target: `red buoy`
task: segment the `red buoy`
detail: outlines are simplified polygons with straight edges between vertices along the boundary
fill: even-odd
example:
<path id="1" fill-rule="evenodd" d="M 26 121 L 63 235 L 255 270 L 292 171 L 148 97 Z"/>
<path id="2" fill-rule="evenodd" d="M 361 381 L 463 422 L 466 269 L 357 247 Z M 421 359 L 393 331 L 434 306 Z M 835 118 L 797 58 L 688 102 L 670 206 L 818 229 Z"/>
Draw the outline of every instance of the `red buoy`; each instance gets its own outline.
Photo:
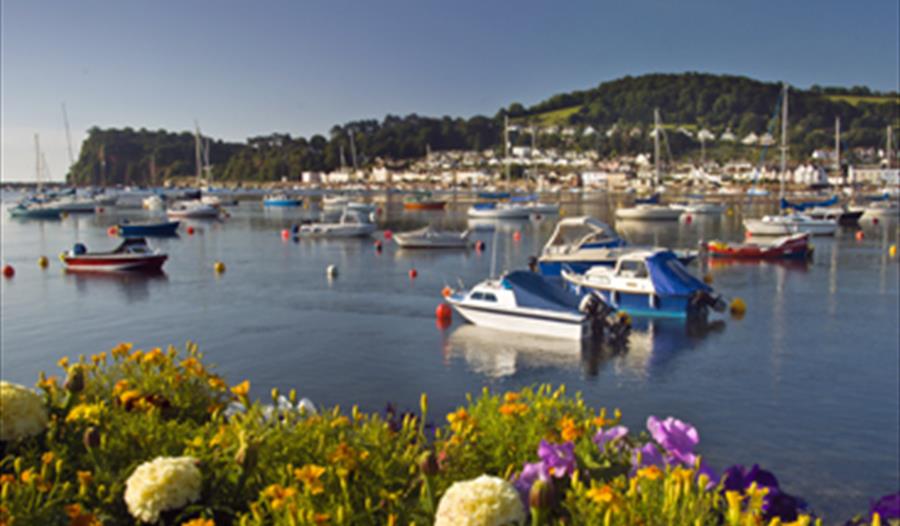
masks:
<path id="1" fill-rule="evenodd" d="M 413 268 L 409 270 L 408 274 L 410 279 L 414 279 L 416 278 L 418 274 L 416 269 L 414 268 Z"/>
<path id="2" fill-rule="evenodd" d="M 376 251 L 381 251 L 382 249 L 382 241 L 380 240 L 375 240 L 374 245 L 374 249 L 375 247 Z"/>
<path id="3" fill-rule="evenodd" d="M 513 234 L 513 240 L 517 242 L 521 241 L 521 238 L 522 236 L 520 231 L 516 230 Z"/>
<path id="4" fill-rule="evenodd" d="M 480 252 L 484 250 L 485 246 L 485 242 L 481 240 L 477 240 L 475 244 L 475 249 Z"/>
<path id="5" fill-rule="evenodd" d="M 687 224 L 691 224 L 692 220 L 692 216 L 690 215 L 685 215 L 684 220 L 685 223 Z"/>
<path id="6" fill-rule="evenodd" d="M 435 315 L 438 320 L 444 320 L 448 321 L 452 320 L 452 310 L 448 304 L 444 303 L 440 303 L 436 308 Z"/>
<path id="7" fill-rule="evenodd" d="M 878 225 L 879 221 L 878 218 L 874 218 L 874 216 L 872 220 L 873 225 Z"/>
<path id="8" fill-rule="evenodd" d="M 452 319 L 448 319 L 436 318 L 435 323 L 436 326 L 439 330 L 444 331 L 448 329 L 452 324 Z"/>
<path id="9" fill-rule="evenodd" d="M 11 278 L 15 275 L 15 271 L 13 267 L 11 265 L 7 264 L 3 266 L 2 271 L 4 277 L 7 278 Z"/>
<path id="10" fill-rule="evenodd" d="M 441 295 L 446 298 L 453 294 L 453 290 L 449 286 L 445 286 L 441 291 Z"/>
<path id="11" fill-rule="evenodd" d="M 284 230 L 281 230 L 281 238 L 286 241 L 290 239 L 291 235 L 291 234 L 290 230 L 286 229 L 282 229 Z"/>
<path id="12" fill-rule="evenodd" d="M 116 236 L 118 232 L 118 230 L 117 226 L 110 226 L 107 231 L 108 235 L 111 236 Z"/>
<path id="13" fill-rule="evenodd" d="M 862 230 L 858 230 L 855 235 L 855 239 L 858 241 L 862 241 L 864 239 L 865 235 L 863 231 Z"/>
<path id="14" fill-rule="evenodd" d="M 97 213 L 104 213 L 105 209 L 102 207 L 97 207 L 96 210 Z"/>
<path id="15" fill-rule="evenodd" d="M 386 229 L 388 230 L 385 230 L 383 235 L 385 240 L 386 239 L 388 240 L 392 239 L 393 234 L 391 230 L 390 229 Z"/>
<path id="16" fill-rule="evenodd" d="M 188 226 L 186 230 L 187 234 L 189 235 L 193 235 L 195 231 L 194 227 L 190 226 Z"/>

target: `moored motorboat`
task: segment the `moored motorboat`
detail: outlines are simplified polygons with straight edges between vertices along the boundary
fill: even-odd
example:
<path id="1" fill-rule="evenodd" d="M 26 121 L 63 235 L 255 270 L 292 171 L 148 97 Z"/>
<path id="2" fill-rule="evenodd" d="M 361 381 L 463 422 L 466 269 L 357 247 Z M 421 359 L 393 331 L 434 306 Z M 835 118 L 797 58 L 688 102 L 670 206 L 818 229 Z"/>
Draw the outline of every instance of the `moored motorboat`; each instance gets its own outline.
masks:
<path id="1" fill-rule="evenodd" d="M 155 223 L 134 223 L 122 222 L 117 227 L 118 234 L 123 237 L 170 237 L 175 236 L 180 223 L 179 221 L 167 221 Z"/>
<path id="2" fill-rule="evenodd" d="M 801 233 L 778 238 L 767 242 L 739 243 L 733 244 L 715 240 L 707 243 L 706 247 L 710 256 L 718 258 L 751 259 L 805 259 L 811 255 L 813 249 L 809 242 L 810 234 L 806 233 Z"/>
<path id="3" fill-rule="evenodd" d="M 830 236 L 835 234 L 838 227 L 837 221 L 829 219 L 813 219 L 807 215 L 794 213 L 785 215 L 768 215 L 760 219 L 745 219 L 742 224 L 750 235 L 773 236 L 783 236 L 798 233 L 808 233 L 812 235 Z"/>
<path id="4" fill-rule="evenodd" d="M 532 214 L 528 207 L 515 205 L 507 203 L 486 202 L 488 203 L 475 203 L 468 209 L 467 214 L 470 218 L 514 219 L 523 219 L 527 218 Z"/>
<path id="5" fill-rule="evenodd" d="M 554 231 L 543 248 L 538 263 L 542 274 L 548 276 L 559 276 L 561 268 L 565 266 L 576 272 L 584 272 L 596 265 L 613 266 L 621 255 L 631 252 L 647 250 L 653 247 L 630 245 L 605 223 L 588 216 L 563 218 L 558 222 Z M 681 262 L 687 264 L 697 256 L 696 251 L 680 250 L 675 252 Z"/>
<path id="6" fill-rule="evenodd" d="M 430 225 L 420 229 L 408 232 L 393 234 L 393 240 L 402 248 L 466 248 L 470 245 L 468 238 L 469 234 L 468 230 L 462 232 L 440 231 L 433 229 Z"/>
<path id="7" fill-rule="evenodd" d="M 583 298 L 551 282 L 539 275 L 528 271 L 514 271 L 505 274 L 498 279 L 488 279 L 465 291 L 455 292 L 445 299 L 464 319 L 473 324 L 498 330 L 525 334 L 578 340 L 600 335 L 612 309 L 590 296 Z"/>
<path id="8" fill-rule="evenodd" d="M 165 195 L 154 194 L 147 197 L 142 200 L 142 204 L 143 208 L 151 211 L 164 210 L 166 204 Z"/>
<path id="9" fill-rule="evenodd" d="M 132 271 L 143 271 L 148 272 L 159 271 L 167 259 L 167 255 L 155 249 L 151 249 L 144 238 L 137 237 L 133 238 L 126 238 L 115 250 L 108 252 L 88 252 L 84 244 L 78 243 L 69 251 L 62 254 L 61 259 L 67 270 L 74 271 L 107 272 Z"/>
<path id="10" fill-rule="evenodd" d="M 75 214 L 82 213 L 94 213 L 97 205 L 94 199 L 86 197 L 81 197 L 74 195 L 64 195 L 46 203 L 50 206 L 54 206 L 64 213 L 71 213 Z"/>
<path id="11" fill-rule="evenodd" d="M 282 193 L 267 194 L 263 200 L 263 205 L 267 207 L 297 207 L 302 205 L 302 199 L 294 197 L 282 192 Z"/>
<path id="12" fill-rule="evenodd" d="M 673 221 L 679 219 L 684 210 L 671 207 L 667 205 L 653 204 L 643 204 L 638 204 L 633 207 L 616 208 L 615 216 L 617 219 L 630 220 L 655 221 Z"/>
<path id="13" fill-rule="evenodd" d="M 615 308 L 636 316 L 687 318 L 701 318 L 707 315 L 710 307 L 718 311 L 724 310 L 726 304 L 719 297 L 714 295 L 712 288 L 693 276 L 679 261 L 673 252 L 666 250 L 645 250 L 622 255 L 614 267 L 596 266 L 581 274 L 564 268 L 561 276 L 579 291 L 586 289 L 594 291 L 607 303 Z"/>
<path id="14" fill-rule="evenodd" d="M 168 208 L 166 212 L 168 216 L 178 218 L 217 218 L 220 213 L 219 209 L 210 205 L 202 203 L 200 200 L 191 200 L 187 201 L 178 201 Z"/>
<path id="15" fill-rule="evenodd" d="M 416 193 L 405 198 L 403 202 L 404 209 L 411 210 L 443 210 L 446 205 L 446 201 L 434 198 L 430 192 L 425 192 L 423 193 Z"/>
<path id="16" fill-rule="evenodd" d="M 689 201 L 684 203 L 675 203 L 669 206 L 672 208 L 682 210 L 683 212 L 698 215 L 717 215 L 725 212 L 726 208 L 723 204 L 714 202 L 694 201 Z"/>
<path id="17" fill-rule="evenodd" d="M 37 202 L 28 202 L 22 201 L 9 209 L 10 216 L 14 218 L 29 219 L 61 219 L 62 211 L 57 207 Z"/>
<path id="18" fill-rule="evenodd" d="M 301 225 L 298 232 L 301 237 L 341 238 L 348 237 L 365 237 L 370 235 L 376 230 L 376 225 L 364 213 L 357 211 L 346 209 L 342 213 L 340 219 L 336 222 L 320 222 Z"/>
<path id="19" fill-rule="evenodd" d="M 806 213 L 810 218 L 818 220 L 835 220 L 839 225 L 850 226 L 857 224 L 864 211 L 862 210 L 851 210 L 844 206 L 831 206 L 829 207 L 816 207 L 808 209 Z"/>

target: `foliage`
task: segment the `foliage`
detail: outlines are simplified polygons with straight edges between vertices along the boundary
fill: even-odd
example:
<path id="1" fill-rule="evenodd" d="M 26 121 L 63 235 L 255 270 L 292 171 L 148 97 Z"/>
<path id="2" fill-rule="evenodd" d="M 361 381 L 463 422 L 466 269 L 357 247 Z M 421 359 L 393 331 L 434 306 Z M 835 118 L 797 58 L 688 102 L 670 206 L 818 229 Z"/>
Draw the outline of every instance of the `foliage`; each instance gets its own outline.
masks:
<path id="1" fill-rule="evenodd" d="M 693 450 L 700 439 L 693 427 L 673 419 L 648 419 L 648 433 L 631 434 L 619 424 L 620 414 L 591 409 L 581 397 L 546 385 L 500 394 L 485 391 L 445 417 L 446 425 L 435 427 L 429 423 L 428 397 L 422 396 L 419 414 L 399 414 L 390 407 L 384 414 L 334 409 L 318 411 L 292 392 L 286 397 L 273 389 L 272 406 L 248 400 L 249 381 L 229 386 L 204 363 L 197 347 L 139 350 L 122 343 L 107 353 L 58 362 L 67 379 L 41 374 L 37 386 L 50 422 L 35 436 L 18 436 L 0 444 L 0 524 L 92 525 L 138 523 L 133 513 L 165 525 L 362 524 L 431 524 L 441 508 L 441 524 L 482 524 L 528 513 L 532 524 L 749 524 L 811 523 L 798 500 L 789 507 L 773 475 L 762 470 L 733 467 L 719 482 Z M 890 519 L 892 501 L 882 499 L 877 510 L 858 521 Z"/>

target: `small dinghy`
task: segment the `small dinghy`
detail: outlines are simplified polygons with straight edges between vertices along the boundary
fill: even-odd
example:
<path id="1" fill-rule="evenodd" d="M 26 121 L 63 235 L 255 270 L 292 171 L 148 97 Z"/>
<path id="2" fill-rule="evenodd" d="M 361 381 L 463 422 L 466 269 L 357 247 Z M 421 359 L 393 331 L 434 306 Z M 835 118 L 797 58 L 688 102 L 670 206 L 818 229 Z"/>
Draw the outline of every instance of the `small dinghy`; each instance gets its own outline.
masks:
<path id="1" fill-rule="evenodd" d="M 270 194 L 265 196 L 263 200 L 263 205 L 267 207 L 297 207 L 302 205 L 302 199 L 293 197 L 285 193 L 277 193 L 275 194 Z"/>
<path id="2" fill-rule="evenodd" d="M 10 216 L 14 218 L 31 219 L 60 219 L 62 215 L 62 211 L 57 207 L 34 201 L 24 201 L 9 209 Z"/>
<path id="3" fill-rule="evenodd" d="M 718 258 L 751 259 L 804 259 L 812 255 L 812 247 L 809 243 L 809 233 L 801 233 L 774 239 L 768 243 L 749 243 L 731 244 L 719 241 L 710 241 L 706 246 L 710 256 Z"/>
<path id="4" fill-rule="evenodd" d="M 78 243 L 69 251 L 63 254 L 61 258 L 67 270 L 72 271 L 107 272 L 132 271 L 155 272 L 160 271 L 168 256 L 155 249 L 151 249 L 144 238 L 126 238 L 116 249 L 110 252 L 88 252 L 84 244 Z"/>
<path id="5" fill-rule="evenodd" d="M 431 248 L 435 249 L 466 248 L 470 245 L 468 238 L 469 234 L 468 230 L 462 232 L 442 231 L 434 230 L 430 225 L 420 229 L 413 231 L 401 233 L 394 233 L 393 240 L 402 248 L 419 248 L 424 249 Z"/>
<path id="6" fill-rule="evenodd" d="M 467 214 L 469 218 L 515 219 L 525 219 L 530 217 L 531 211 L 527 206 L 523 206 L 507 203 L 485 202 L 487 203 L 475 203 L 468 209 Z"/>
<path id="7" fill-rule="evenodd" d="M 431 192 L 424 192 L 422 193 L 417 193 L 404 199 L 403 204 L 404 209 L 411 210 L 444 210 L 446 203 L 446 201 L 433 198 Z"/>
<path id="8" fill-rule="evenodd" d="M 666 205 L 654 204 L 637 204 L 635 207 L 618 208 L 615 213 L 616 219 L 629 220 L 654 221 L 671 221 L 678 220 L 683 212 L 683 210 Z"/>
<path id="9" fill-rule="evenodd" d="M 355 237 L 365 237 L 370 235 L 376 230 L 376 226 L 365 213 L 345 208 L 338 222 L 323 222 L 300 225 L 299 234 L 302 237 L 338 238 Z"/>
<path id="10" fill-rule="evenodd" d="M 134 223 L 122 222 L 117 226 L 118 232 L 121 237 L 171 237 L 175 236 L 180 223 L 179 221 L 152 223 Z"/>
<path id="11" fill-rule="evenodd" d="M 180 218 L 216 218 L 220 215 L 220 210 L 213 206 L 206 204 L 199 200 L 190 200 L 186 201 L 178 201 L 168 208 L 166 213 L 169 217 Z"/>
<path id="12" fill-rule="evenodd" d="M 562 277 L 576 287 L 576 293 L 583 288 L 596 291 L 605 302 L 617 309 L 636 316 L 684 318 L 705 318 L 710 307 L 717 311 L 725 310 L 725 302 L 713 293 L 713 289 L 694 276 L 679 262 L 674 252 L 666 250 L 650 250 L 625 254 L 620 257 L 614 267 L 596 266 L 581 274 L 563 268 Z"/>
<path id="13" fill-rule="evenodd" d="M 505 274 L 498 279 L 487 279 L 468 290 L 450 294 L 445 300 L 465 319 L 473 324 L 498 330 L 531 335 L 579 340 L 602 335 L 604 329 L 608 329 L 612 335 L 623 336 L 628 332 L 627 320 L 611 316 L 613 310 L 593 295 L 581 297 L 535 273 L 527 271 L 514 271 Z"/>
<path id="14" fill-rule="evenodd" d="M 789 214 L 787 215 L 768 215 L 760 219 L 745 219 L 743 223 L 746 230 L 750 235 L 773 236 L 783 236 L 798 233 L 807 233 L 813 235 L 829 236 L 834 235 L 838 227 L 838 222 L 830 219 L 815 219 L 803 214 Z"/>

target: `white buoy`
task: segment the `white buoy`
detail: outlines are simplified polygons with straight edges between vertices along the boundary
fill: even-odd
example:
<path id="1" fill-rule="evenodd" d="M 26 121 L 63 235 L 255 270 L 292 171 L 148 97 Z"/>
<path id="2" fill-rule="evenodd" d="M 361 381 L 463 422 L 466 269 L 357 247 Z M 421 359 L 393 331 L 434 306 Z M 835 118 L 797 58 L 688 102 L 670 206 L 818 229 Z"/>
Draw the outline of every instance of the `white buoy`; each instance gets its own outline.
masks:
<path id="1" fill-rule="evenodd" d="M 338 269 L 337 269 L 336 265 L 330 264 L 326 269 L 326 273 L 329 278 L 332 278 L 337 277 L 338 273 Z"/>

